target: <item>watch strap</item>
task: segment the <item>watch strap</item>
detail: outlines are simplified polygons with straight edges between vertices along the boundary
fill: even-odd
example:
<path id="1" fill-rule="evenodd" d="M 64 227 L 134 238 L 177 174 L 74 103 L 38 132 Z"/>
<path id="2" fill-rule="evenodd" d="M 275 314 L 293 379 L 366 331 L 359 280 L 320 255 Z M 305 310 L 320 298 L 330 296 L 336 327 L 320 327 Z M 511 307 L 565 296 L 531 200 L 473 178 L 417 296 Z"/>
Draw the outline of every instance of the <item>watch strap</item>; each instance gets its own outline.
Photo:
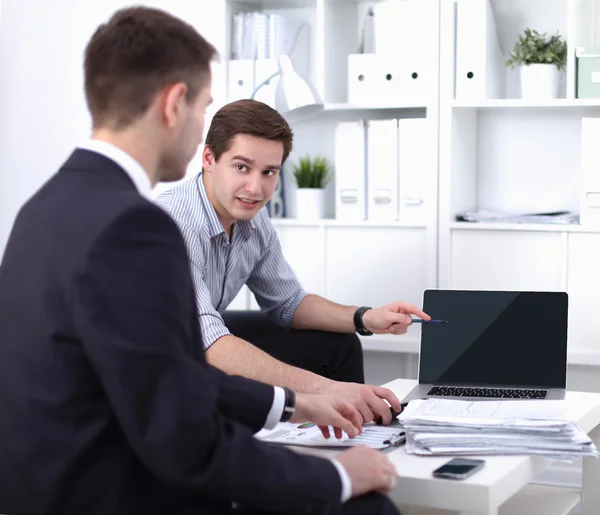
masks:
<path id="1" fill-rule="evenodd" d="M 284 386 L 283 388 L 285 395 L 284 407 L 282 415 L 280 419 L 281 422 L 287 422 L 291 418 L 295 411 L 295 395 L 294 391 Z"/>
<path id="2" fill-rule="evenodd" d="M 374 334 L 366 329 L 363 323 L 363 314 L 372 307 L 362 306 L 355 311 L 353 319 L 356 332 L 361 335 L 365 336 L 369 336 Z"/>

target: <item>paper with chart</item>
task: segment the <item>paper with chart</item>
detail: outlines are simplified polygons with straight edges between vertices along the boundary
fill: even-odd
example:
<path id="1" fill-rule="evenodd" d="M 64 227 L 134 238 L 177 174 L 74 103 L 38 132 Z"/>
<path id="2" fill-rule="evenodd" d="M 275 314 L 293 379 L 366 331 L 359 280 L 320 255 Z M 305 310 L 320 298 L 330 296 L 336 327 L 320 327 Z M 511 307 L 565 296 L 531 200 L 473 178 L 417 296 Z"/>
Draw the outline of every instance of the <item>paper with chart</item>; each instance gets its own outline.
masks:
<path id="1" fill-rule="evenodd" d="M 579 456 L 598 456 L 597 449 L 587 434 L 580 429 L 576 423 L 567 417 L 567 405 L 565 401 L 535 400 L 467 401 L 435 398 L 421 399 L 410 402 L 398 419 L 406 432 L 407 443 L 406 448 L 408 453 L 426 455 L 539 455 L 559 459 L 569 459 Z"/>
<path id="2" fill-rule="evenodd" d="M 392 426 L 380 426 L 372 424 L 364 424 L 362 434 L 351 439 L 345 432 L 340 440 L 333 435 L 328 439 L 324 438 L 318 426 L 311 423 L 296 424 L 287 422 L 278 424 L 273 430 L 262 430 L 254 436 L 266 442 L 279 444 L 314 447 L 338 447 L 342 448 L 365 445 L 374 449 L 383 449 L 393 445 L 400 445 L 404 440 L 404 431 L 398 425 Z"/>

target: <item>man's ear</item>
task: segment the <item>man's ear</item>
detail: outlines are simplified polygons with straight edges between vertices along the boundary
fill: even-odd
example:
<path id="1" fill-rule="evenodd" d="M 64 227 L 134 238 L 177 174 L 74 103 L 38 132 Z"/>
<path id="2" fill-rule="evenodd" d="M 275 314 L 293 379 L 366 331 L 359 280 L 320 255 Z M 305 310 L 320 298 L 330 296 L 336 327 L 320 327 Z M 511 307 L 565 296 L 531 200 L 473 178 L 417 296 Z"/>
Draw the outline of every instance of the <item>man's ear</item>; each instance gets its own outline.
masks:
<path id="1" fill-rule="evenodd" d="M 212 171 L 212 166 L 214 165 L 215 161 L 212 151 L 208 145 L 205 145 L 202 152 L 202 167 L 204 171 Z"/>
<path id="2" fill-rule="evenodd" d="M 169 129 L 175 127 L 183 114 L 183 109 L 184 105 L 187 101 L 186 96 L 188 89 L 187 84 L 180 82 L 166 87 L 163 91 L 162 100 L 162 114 Z"/>

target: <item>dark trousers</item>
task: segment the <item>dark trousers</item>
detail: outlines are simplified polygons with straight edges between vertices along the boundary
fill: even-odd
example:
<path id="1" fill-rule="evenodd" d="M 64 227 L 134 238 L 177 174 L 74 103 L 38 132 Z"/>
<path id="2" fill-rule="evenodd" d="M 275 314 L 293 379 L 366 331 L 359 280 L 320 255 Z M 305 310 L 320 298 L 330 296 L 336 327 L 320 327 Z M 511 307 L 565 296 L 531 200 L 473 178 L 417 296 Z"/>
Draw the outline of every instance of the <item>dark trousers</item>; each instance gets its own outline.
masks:
<path id="1" fill-rule="evenodd" d="M 258 311 L 226 311 L 223 316 L 225 324 L 232 334 L 249 342 L 280 361 L 293 366 L 310 371 L 333 380 L 349 382 L 364 383 L 364 373 L 362 347 L 358 335 L 308 330 L 295 330 L 282 327 L 268 319 L 265 315 Z"/>
<path id="2" fill-rule="evenodd" d="M 391 500 L 386 496 L 375 493 L 370 493 L 350 500 L 343 505 L 340 515 L 400 515 L 400 513 Z M 256 511 L 249 509 L 240 508 L 239 510 L 234 510 L 232 514 L 239 515 L 285 515 L 272 512 Z"/>

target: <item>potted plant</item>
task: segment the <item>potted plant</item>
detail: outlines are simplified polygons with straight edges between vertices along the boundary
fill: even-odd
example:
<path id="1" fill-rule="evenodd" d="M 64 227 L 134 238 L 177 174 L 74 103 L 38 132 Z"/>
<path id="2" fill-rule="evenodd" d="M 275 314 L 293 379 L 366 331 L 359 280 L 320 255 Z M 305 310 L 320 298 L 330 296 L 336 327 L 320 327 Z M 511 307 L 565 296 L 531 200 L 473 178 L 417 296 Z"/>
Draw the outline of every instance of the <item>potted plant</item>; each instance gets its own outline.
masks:
<path id="1" fill-rule="evenodd" d="M 504 64 L 513 68 L 520 67 L 521 93 L 522 98 L 554 98 L 558 96 L 559 73 L 566 66 L 567 52 L 567 44 L 559 33 L 549 36 L 545 33 L 541 34 L 537 31 L 527 28 L 519 37 Z"/>
<path id="2" fill-rule="evenodd" d="M 298 163 L 294 165 L 294 174 L 297 185 L 297 200 L 296 204 L 297 218 L 304 219 L 320 219 L 324 218 L 325 212 L 325 194 L 324 189 L 330 177 L 330 166 L 329 162 L 326 158 L 318 156 L 312 159 L 308 156 L 299 159 Z"/>

